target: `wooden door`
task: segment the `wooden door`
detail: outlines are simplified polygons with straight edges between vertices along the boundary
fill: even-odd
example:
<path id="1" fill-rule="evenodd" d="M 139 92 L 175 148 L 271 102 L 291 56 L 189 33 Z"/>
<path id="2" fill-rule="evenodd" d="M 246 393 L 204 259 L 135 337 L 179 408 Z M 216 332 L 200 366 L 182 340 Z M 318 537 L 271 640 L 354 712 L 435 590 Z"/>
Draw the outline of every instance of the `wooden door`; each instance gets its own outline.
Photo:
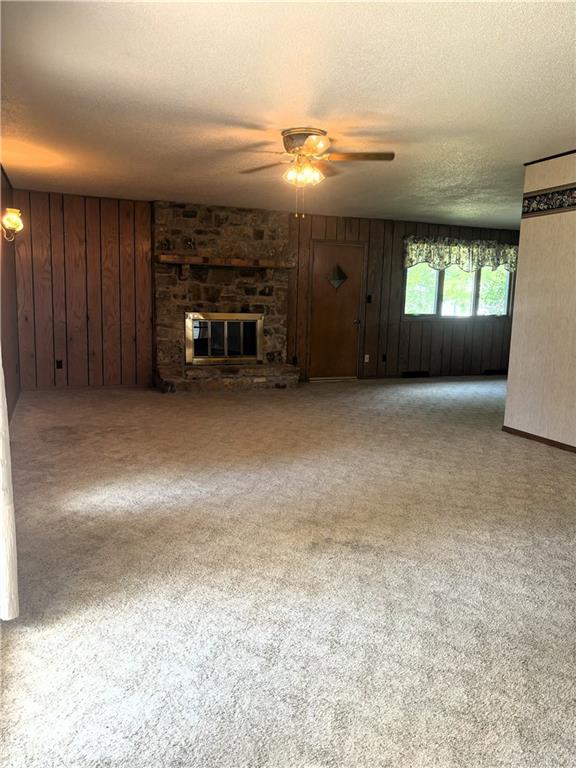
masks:
<path id="1" fill-rule="evenodd" d="M 309 359 L 309 378 L 353 378 L 357 376 L 361 320 L 361 311 L 365 258 L 365 245 L 328 242 L 315 242 L 313 246 L 311 311 Z"/>

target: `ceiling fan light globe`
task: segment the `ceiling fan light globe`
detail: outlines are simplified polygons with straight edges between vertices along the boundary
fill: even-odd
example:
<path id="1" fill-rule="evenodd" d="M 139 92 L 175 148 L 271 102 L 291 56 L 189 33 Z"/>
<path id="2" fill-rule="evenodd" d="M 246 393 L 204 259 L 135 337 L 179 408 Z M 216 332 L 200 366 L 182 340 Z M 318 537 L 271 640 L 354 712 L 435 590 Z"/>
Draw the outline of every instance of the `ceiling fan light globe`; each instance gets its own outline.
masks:
<path id="1" fill-rule="evenodd" d="M 286 182 L 293 184 L 297 181 L 297 170 L 294 166 L 290 166 L 284 173 L 282 177 Z"/>
<path id="2" fill-rule="evenodd" d="M 326 152 L 329 146 L 330 142 L 326 136 L 320 135 L 309 135 L 305 141 L 302 152 L 311 157 L 317 157 Z"/>
<path id="3" fill-rule="evenodd" d="M 301 157 L 294 161 L 283 175 L 283 179 L 287 182 L 299 188 L 320 183 L 325 178 L 324 174 L 307 159 Z"/>
<path id="4" fill-rule="evenodd" d="M 318 168 L 314 167 L 312 169 L 312 179 L 311 184 L 316 185 L 325 179 L 324 175 Z"/>

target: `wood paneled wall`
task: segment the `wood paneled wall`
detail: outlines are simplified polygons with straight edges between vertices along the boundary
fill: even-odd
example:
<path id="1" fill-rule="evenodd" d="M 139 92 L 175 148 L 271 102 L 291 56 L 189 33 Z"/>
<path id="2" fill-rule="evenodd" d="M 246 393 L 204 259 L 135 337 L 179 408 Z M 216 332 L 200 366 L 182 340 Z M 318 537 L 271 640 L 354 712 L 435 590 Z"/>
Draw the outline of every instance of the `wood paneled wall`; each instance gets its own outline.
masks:
<path id="1" fill-rule="evenodd" d="M 153 370 L 153 327 L 151 248 L 151 208 L 150 203 L 14 190 L 12 203 L 21 209 L 27 226 L 15 241 L 15 255 L 18 308 L 18 346 L 12 333 L 12 348 L 19 353 L 20 381 L 23 389 L 95 385 L 151 385 Z M 432 376 L 477 374 L 507 369 L 512 318 L 405 319 L 402 309 L 404 287 L 403 238 L 410 234 L 495 239 L 516 244 L 518 232 L 408 222 L 310 215 L 302 219 L 289 216 L 289 246 L 298 268 L 290 270 L 288 302 L 288 361 L 296 360 L 307 378 L 312 245 L 315 240 L 365 243 L 368 255 L 359 375 L 364 378 L 393 377 L 424 371 Z"/>
<path id="2" fill-rule="evenodd" d="M 22 389 L 94 385 L 150 385 L 152 378 L 152 319 L 151 212 L 149 203 L 38 192 L 14 191 L 14 205 L 21 209 L 26 226 L 16 239 L 16 264 L 20 369 Z"/>
<path id="3" fill-rule="evenodd" d="M 20 388 L 18 342 L 18 316 L 17 312 L 15 254 L 14 243 L 8 243 L 0 234 L 0 280 L 1 294 L 0 301 L 1 315 L 0 319 L 2 354 L 2 365 L 4 373 L 8 414 L 11 415 L 18 399 Z M 13 191 L 10 183 L 2 168 L 0 211 L 6 207 L 13 207 Z"/>
<path id="4" fill-rule="evenodd" d="M 431 376 L 476 374 L 507 369 L 510 342 L 511 318 L 447 318 L 429 319 L 407 318 L 403 316 L 404 271 L 403 264 L 403 240 L 406 235 L 441 236 L 494 239 L 502 242 L 518 243 L 518 231 L 497 230 L 375 219 L 342 218 L 311 215 L 302 219 L 290 218 L 290 248 L 298 253 L 298 268 L 291 277 L 288 347 L 288 359 L 298 361 L 307 377 L 306 362 L 307 358 L 312 244 L 314 240 L 354 241 L 368 244 L 368 261 L 365 311 L 362 319 L 362 331 L 360 375 L 365 378 L 378 377 L 396 377 L 415 372 L 428 372 Z M 369 362 L 363 362 L 366 354 Z"/>

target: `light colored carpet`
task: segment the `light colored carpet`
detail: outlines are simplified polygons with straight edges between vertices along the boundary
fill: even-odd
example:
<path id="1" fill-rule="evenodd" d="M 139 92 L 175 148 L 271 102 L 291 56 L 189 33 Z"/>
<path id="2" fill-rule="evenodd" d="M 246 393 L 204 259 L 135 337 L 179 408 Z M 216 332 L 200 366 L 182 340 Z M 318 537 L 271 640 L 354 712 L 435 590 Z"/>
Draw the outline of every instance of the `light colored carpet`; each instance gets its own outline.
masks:
<path id="1" fill-rule="evenodd" d="M 503 381 L 313 384 L 291 391 L 163 396 L 151 391 L 85 391 L 24 394 L 12 423 L 19 540 L 22 619 L 3 626 L 5 759 L 12 768 L 553 768 L 575 766 L 575 600 L 576 456 L 500 432 L 505 388 Z"/>

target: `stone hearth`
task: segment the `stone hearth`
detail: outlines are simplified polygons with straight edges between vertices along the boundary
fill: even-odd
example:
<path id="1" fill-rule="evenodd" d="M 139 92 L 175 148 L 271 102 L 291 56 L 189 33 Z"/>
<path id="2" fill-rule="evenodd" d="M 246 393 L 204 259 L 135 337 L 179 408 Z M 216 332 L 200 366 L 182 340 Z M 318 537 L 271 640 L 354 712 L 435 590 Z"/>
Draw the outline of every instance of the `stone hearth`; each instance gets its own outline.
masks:
<path id="1" fill-rule="evenodd" d="M 285 389 L 297 386 L 299 379 L 299 369 L 295 366 L 279 363 L 256 365 L 251 364 L 231 365 L 227 364 L 221 365 L 191 366 L 187 365 L 182 373 L 176 370 L 164 369 L 158 369 L 157 387 L 166 392 L 225 389 Z"/>
<path id="2" fill-rule="evenodd" d="M 155 292 L 155 323 L 157 370 L 157 383 L 163 390 L 188 389 L 291 387 L 297 383 L 299 376 L 298 368 L 286 364 L 288 271 L 286 267 L 288 246 L 288 214 L 278 212 L 159 202 L 154 204 Z M 185 363 L 185 312 L 256 313 L 264 315 L 263 364 L 211 365 L 199 366 Z M 203 266 L 186 264 L 186 257 L 204 260 Z M 158 262 L 159 255 L 167 255 L 179 263 Z M 211 260 L 220 265 L 225 258 L 236 266 L 213 266 Z M 266 267 L 253 267 L 257 259 L 265 260 Z"/>

